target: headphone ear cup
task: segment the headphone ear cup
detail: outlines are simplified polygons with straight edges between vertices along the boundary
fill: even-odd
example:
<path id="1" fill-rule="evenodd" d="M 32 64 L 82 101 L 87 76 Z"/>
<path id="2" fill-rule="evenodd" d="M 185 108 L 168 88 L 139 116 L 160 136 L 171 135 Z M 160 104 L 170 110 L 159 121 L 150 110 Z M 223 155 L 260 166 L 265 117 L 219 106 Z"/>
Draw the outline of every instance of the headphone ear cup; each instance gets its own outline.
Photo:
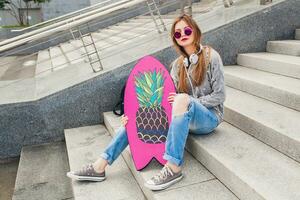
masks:
<path id="1" fill-rule="evenodd" d="M 183 61 L 183 65 L 186 67 L 190 66 L 189 65 L 188 59 L 185 57 Z"/>
<path id="2" fill-rule="evenodd" d="M 196 54 L 192 54 L 189 59 L 192 64 L 196 64 L 198 61 L 198 55 Z"/>

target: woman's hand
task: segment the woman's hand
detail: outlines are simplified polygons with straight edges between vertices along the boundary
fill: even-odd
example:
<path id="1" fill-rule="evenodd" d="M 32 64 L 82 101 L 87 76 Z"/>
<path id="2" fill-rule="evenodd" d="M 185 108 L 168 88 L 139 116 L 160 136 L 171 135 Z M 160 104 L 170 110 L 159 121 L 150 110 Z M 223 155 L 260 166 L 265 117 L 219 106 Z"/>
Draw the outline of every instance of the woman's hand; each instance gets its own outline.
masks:
<path id="1" fill-rule="evenodd" d="M 128 117 L 123 114 L 121 117 L 121 122 L 124 127 L 126 126 L 124 125 L 126 125 L 128 121 Z"/>
<path id="2" fill-rule="evenodd" d="M 170 94 L 169 92 L 168 101 L 171 105 L 172 103 L 173 105 L 174 99 L 177 94 L 173 92 L 171 92 Z"/>

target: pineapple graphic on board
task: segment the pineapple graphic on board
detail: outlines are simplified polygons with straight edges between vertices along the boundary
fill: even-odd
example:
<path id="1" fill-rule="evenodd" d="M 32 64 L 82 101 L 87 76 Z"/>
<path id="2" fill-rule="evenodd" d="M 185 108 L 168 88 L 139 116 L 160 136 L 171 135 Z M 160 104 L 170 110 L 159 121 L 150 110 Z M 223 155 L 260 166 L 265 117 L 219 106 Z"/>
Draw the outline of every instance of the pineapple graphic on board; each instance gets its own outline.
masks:
<path id="1" fill-rule="evenodd" d="M 135 88 L 137 96 L 139 107 L 136 113 L 136 123 L 138 138 L 142 141 L 146 143 L 157 144 L 161 143 L 165 143 L 169 126 L 167 115 L 164 108 L 161 104 L 162 100 L 164 85 L 164 77 L 162 71 L 154 69 L 141 73 L 140 71 L 135 77 Z"/>

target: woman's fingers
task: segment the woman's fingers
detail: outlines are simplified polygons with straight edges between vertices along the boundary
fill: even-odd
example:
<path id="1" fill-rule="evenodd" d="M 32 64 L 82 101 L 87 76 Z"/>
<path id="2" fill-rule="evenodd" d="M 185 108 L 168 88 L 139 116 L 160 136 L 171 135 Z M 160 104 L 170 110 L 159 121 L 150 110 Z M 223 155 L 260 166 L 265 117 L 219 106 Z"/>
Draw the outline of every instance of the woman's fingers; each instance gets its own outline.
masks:
<path id="1" fill-rule="evenodd" d="M 121 118 L 121 123 L 125 126 L 126 125 L 128 121 L 128 117 L 123 114 Z"/>
<path id="2" fill-rule="evenodd" d="M 168 101 L 174 101 L 175 96 L 169 96 L 168 99 Z"/>

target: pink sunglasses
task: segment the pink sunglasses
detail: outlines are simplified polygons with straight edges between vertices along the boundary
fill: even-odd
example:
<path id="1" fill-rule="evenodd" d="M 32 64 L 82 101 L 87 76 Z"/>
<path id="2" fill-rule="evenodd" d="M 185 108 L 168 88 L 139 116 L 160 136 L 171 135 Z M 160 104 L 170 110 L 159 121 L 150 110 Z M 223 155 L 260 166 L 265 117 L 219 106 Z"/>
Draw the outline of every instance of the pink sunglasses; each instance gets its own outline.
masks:
<path id="1" fill-rule="evenodd" d="M 192 33 L 192 28 L 189 27 L 185 27 L 184 29 L 184 33 L 186 36 L 190 36 Z M 181 31 L 177 31 L 174 33 L 174 37 L 177 39 L 180 39 L 182 36 Z"/>

